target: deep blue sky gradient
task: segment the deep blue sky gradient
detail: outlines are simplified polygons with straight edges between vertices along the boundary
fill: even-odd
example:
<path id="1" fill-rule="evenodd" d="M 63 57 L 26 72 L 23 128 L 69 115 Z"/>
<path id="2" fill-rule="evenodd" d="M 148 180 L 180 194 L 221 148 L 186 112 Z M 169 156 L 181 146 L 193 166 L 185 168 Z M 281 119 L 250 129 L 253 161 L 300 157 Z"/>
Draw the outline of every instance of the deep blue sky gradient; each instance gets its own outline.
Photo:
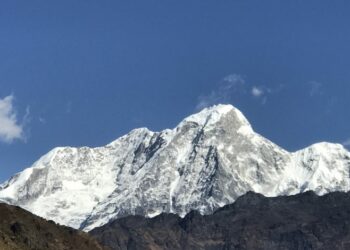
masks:
<path id="1" fill-rule="evenodd" d="M 200 100 L 206 100 L 210 104 L 221 102 L 230 103 L 242 110 L 251 122 L 255 130 L 288 150 L 295 150 L 319 141 L 343 142 L 350 138 L 349 116 L 350 72 L 350 1 L 305 1 L 232 1 L 159 1 L 65 1 L 8 1 L 0 2 L 0 98 L 10 95 L 16 96 L 14 104 L 21 122 L 28 106 L 30 113 L 25 125 L 26 140 L 17 140 L 11 143 L 0 142 L 0 181 L 29 166 L 39 157 L 55 146 L 98 146 L 106 144 L 136 127 L 147 127 L 153 130 L 172 128 L 182 119 L 195 111 Z M 228 83 L 223 79 L 230 75 L 239 76 L 244 83 L 243 89 L 234 88 L 224 91 Z M 255 97 L 250 93 L 254 85 L 265 92 L 259 97 Z"/>

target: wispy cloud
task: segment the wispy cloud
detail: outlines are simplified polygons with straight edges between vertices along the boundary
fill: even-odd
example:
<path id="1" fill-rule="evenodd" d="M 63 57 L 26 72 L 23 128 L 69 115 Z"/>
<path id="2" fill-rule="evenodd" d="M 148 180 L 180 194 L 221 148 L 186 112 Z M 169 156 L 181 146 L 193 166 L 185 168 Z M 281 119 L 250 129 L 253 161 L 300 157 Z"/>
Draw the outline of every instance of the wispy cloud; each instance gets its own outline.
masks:
<path id="1" fill-rule="evenodd" d="M 196 106 L 196 110 L 200 110 L 204 108 L 215 104 L 220 103 L 228 102 L 230 98 L 230 96 L 234 93 L 240 92 L 244 92 L 246 87 L 246 83 L 244 79 L 241 75 L 237 74 L 230 74 L 222 79 L 222 82 L 221 80 L 217 89 L 213 90 L 207 95 L 203 95 L 199 96 L 198 101 Z"/>
<path id="2" fill-rule="evenodd" d="M 323 93 L 323 84 L 320 82 L 316 81 L 312 81 L 307 84 L 309 84 L 310 92 L 309 90 L 309 95 L 312 97 L 314 97 L 318 95 L 322 95 Z"/>
<path id="3" fill-rule="evenodd" d="M 72 101 L 68 101 L 66 104 L 66 110 L 65 110 L 67 114 L 73 113 L 72 112 Z"/>
<path id="4" fill-rule="evenodd" d="M 339 100 L 337 96 L 332 95 L 332 92 L 329 84 L 324 83 L 319 81 L 313 80 L 306 83 L 306 89 L 304 89 L 309 96 L 312 101 L 320 102 L 319 106 L 320 105 L 322 105 L 324 112 L 325 114 L 329 115 L 333 112 L 335 107 L 339 104 Z"/>
<path id="5" fill-rule="evenodd" d="M 43 124 L 46 124 L 46 119 L 40 116 L 38 119 L 39 122 Z"/>
<path id="6" fill-rule="evenodd" d="M 350 138 L 349 138 L 343 142 L 342 145 L 348 147 L 350 146 Z"/>
<path id="7" fill-rule="evenodd" d="M 213 90 L 208 94 L 199 96 L 198 101 L 196 106 L 196 110 L 200 110 L 206 107 L 211 106 L 215 104 L 222 103 L 231 103 L 232 101 L 236 101 L 243 98 L 246 99 L 253 99 L 259 103 L 263 105 L 267 102 L 269 96 L 275 94 L 279 93 L 284 87 L 281 83 L 278 87 L 271 88 L 265 85 L 254 84 L 247 82 L 243 76 L 239 74 L 230 74 L 222 79 L 217 86 L 217 88 Z"/>
<path id="8" fill-rule="evenodd" d="M 29 115 L 29 108 L 27 108 L 26 113 L 21 124 L 17 118 L 17 113 L 14 106 L 13 105 L 14 96 L 10 95 L 6 97 L 2 99 L 0 97 L 0 141 L 6 142 L 7 143 L 11 143 L 13 140 L 18 139 L 25 139 L 24 136 L 24 124 L 27 119 Z"/>
<path id="9" fill-rule="evenodd" d="M 251 94 L 255 97 L 262 97 L 260 96 L 264 95 L 264 90 L 260 87 L 253 86 L 252 91 L 251 89 Z"/>
<path id="10" fill-rule="evenodd" d="M 276 94 L 280 92 L 283 88 L 283 85 L 279 85 L 279 86 L 274 88 L 270 88 L 264 85 L 261 85 L 257 86 L 255 85 L 251 87 L 251 91 L 250 92 L 253 97 L 261 101 L 261 104 L 266 104 L 269 95 Z"/>
<path id="11" fill-rule="evenodd" d="M 251 94 L 255 99 L 259 99 L 259 100 L 263 105 L 266 104 L 268 97 L 268 93 L 269 95 L 272 91 L 268 88 L 264 86 L 253 86 L 251 89 Z"/>
<path id="12" fill-rule="evenodd" d="M 241 86 L 245 85 L 245 81 L 241 75 L 237 74 L 231 74 L 223 78 L 223 82 L 227 83 L 227 87 L 231 88 L 236 87 L 243 87 Z"/>

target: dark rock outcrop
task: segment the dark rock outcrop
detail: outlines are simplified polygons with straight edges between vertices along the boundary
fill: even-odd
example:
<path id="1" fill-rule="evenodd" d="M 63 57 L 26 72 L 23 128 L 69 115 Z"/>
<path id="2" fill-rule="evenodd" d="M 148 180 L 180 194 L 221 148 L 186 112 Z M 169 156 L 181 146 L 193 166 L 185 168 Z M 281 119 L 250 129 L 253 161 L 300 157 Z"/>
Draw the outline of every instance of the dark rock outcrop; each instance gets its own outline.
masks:
<path id="1" fill-rule="evenodd" d="M 96 240 L 86 233 L 67 227 L 58 225 L 52 221 L 47 221 L 28 212 L 18 207 L 5 204 L 0 204 L 0 249 L 3 250 L 70 250 L 104 250 L 108 249 L 101 246 Z"/>
<path id="2" fill-rule="evenodd" d="M 170 214 L 162 214 L 152 219 L 134 216 L 119 219 L 102 227 L 94 229 L 90 233 L 96 237 L 99 241 L 113 249 L 218 249 L 282 249 L 350 249 L 350 193 L 335 192 L 322 196 L 318 196 L 312 192 L 291 196 L 268 198 L 256 193 L 249 192 L 237 200 L 234 204 L 225 206 L 211 215 L 203 216 L 196 212 L 192 212 L 182 219 L 176 215 Z"/>

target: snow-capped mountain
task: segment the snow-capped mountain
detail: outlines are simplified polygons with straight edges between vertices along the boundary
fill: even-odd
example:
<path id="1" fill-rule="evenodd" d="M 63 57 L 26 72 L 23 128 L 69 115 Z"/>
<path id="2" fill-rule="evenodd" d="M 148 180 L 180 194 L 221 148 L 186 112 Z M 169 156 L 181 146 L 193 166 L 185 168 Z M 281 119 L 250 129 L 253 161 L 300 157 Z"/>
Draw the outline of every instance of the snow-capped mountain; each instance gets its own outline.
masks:
<path id="1" fill-rule="evenodd" d="M 55 148 L 36 162 L 33 166 L 14 176 L 0 186 L 0 199 L 11 204 L 18 205 L 42 217 L 53 220 L 59 223 L 88 231 L 104 224 L 115 218 L 136 214 L 152 217 L 164 212 L 169 213 L 176 213 L 183 216 L 191 210 L 197 210 L 204 214 L 210 213 L 217 208 L 233 202 L 237 198 L 248 191 L 258 192 L 268 196 L 289 195 L 312 189 L 319 194 L 337 190 L 349 191 L 350 187 L 349 173 L 350 169 L 350 154 L 341 144 L 320 143 L 294 153 L 290 153 L 256 133 L 242 113 L 231 105 L 218 105 L 206 109 L 183 120 L 176 128 L 159 132 L 152 132 L 145 128 L 136 129 L 124 136 L 103 147 L 93 148 L 84 147 L 80 148 L 65 147 Z"/>

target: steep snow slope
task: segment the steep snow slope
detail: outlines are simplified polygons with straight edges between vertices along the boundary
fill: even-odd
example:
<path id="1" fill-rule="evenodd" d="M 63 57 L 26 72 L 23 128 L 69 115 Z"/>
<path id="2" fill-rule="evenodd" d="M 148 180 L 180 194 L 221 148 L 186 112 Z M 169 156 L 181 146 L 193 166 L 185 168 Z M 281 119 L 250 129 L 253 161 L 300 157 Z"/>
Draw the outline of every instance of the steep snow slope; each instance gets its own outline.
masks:
<path id="1" fill-rule="evenodd" d="M 94 148 L 56 148 L 40 159 L 30 168 L 18 174 L 0 186 L 0 199 L 12 204 L 20 205 L 36 214 L 63 224 L 86 230 L 105 224 L 112 219 L 132 214 L 137 214 L 151 217 L 163 212 L 177 213 L 182 216 L 194 209 L 204 214 L 210 213 L 215 209 L 229 203 L 248 191 L 258 192 L 270 196 L 286 194 L 294 194 L 302 191 L 313 190 L 320 194 L 336 190 L 349 190 L 350 153 L 338 144 L 321 143 L 291 154 L 254 132 L 250 124 L 240 111 L 230 105 L 217 105 L 185 118 L 175 129 L 158 132 L 152 132 L 144 128 L 134 130 L 104 147 Z"/>

